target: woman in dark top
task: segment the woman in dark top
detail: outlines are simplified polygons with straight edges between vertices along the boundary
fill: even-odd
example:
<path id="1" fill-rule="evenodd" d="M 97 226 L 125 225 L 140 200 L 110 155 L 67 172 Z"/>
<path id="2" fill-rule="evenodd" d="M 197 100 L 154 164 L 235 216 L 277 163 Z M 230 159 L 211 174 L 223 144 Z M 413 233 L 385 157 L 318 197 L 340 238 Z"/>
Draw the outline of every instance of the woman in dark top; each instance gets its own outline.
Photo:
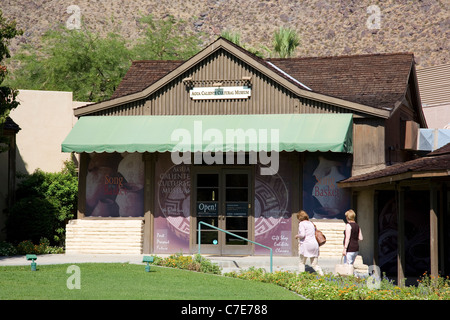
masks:
<path id="1" fill-rule="evenodd" d="M 353 210 L 348 210 L 345 214 L 348 223 L 346 224 L 344 242 L 344 248 L 343 253 L 344 259 L 344 263 L 350 264 L 354 263 L 359 251 L 359 245 L 358 241 L 363 240 L 362 232 L 359 226 L 355 221 L 356 215 Z"/>

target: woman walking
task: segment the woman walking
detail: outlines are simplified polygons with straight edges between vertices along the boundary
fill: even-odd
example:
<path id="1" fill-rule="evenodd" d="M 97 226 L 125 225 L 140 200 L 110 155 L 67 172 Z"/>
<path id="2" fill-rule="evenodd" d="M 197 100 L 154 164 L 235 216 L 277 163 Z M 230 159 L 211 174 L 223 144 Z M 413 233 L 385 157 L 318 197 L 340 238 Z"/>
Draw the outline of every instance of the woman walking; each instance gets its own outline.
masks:
<path id="1" fill-rule="evenodd" d="M 346 224 L 344 240 L 344 248 L 343 253 L 344 259 L 344 263 L 350 264 L 354 264 L 354 263 L 359 251 L 359 241 L 363 240 L 362 232 L 358 224 L 355 222 L 356 214 L 353 210 L 348 210 L 345 214 L 348 223 Z"/>
<path id="2" fill-rule="evenodd" d="M 299 239 L 299 271 L 304 272 L 307 258 L 310 258 L 311 266 L 319 275 L 323 275 L 323 272 L 321 268 L 318 264 L 319 250 L 319 246 L 317 241 L 315 237 L 315 227 L 313 223 L 309 221 L 309 215 L 304 211 L 302 210 L 297 213 L 297 218 L 299 221 L 299 226 L 298 233 L 294 238 Z"/>

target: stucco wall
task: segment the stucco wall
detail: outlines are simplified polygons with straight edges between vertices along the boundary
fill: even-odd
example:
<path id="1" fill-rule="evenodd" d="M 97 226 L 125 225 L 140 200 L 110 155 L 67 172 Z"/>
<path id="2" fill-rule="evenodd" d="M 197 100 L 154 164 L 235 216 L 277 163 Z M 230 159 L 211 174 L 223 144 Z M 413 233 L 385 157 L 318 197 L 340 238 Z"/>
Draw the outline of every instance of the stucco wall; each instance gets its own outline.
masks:
<path id="1" fill-rule="evenodd" d="M 72 102 L 72 92 L 43 91 L 29 90 L 20 90 L 17 100 L 21 103 L 17 108 L 11 111 L 10 116 L 21 128 L 17 135 L 17 172 L 32 173 L 38 168 L 46 172 L 56 172 L 62 169 L 64 161 L 70 159 L 71 154 L 61 153 L 61 144 L 76 122 L 76 119 L 73 114 L 73 108 L 81 103 Z"/>

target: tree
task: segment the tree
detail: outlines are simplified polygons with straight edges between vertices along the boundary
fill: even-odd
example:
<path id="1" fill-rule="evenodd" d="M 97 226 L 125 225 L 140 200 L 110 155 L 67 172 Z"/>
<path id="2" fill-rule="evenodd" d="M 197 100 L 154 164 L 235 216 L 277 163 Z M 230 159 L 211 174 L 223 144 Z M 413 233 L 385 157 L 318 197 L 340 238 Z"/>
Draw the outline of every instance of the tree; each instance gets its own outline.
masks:
<path id="1" fill-rule="evenodd" d="M 110 33 L 105 37 L 101 37 L 97 34 L 91 32 L 85 28 L 70 30 L 61 26 L 55 30 L 47 32 L 43 37 L 43 46 L 39 51 L 29 47 L 24 47 L 16 57 L 19 66 L 10 80 L 11 85 L 25 89 L 39 90 L 72 91 L 76 101 L 92 101 L 97 102 L 109 98 L 125 74 L 131 64 L 131 55 L 126 46 L 126 41 L 116 33 Z"/>
<path id="2" fill-rule="evenodd" d="M 172 16 L 168 15 L 165 19 L 155 20 L 152 15 L 141 17 L 140 22 L 144 25 L 143 32 L 143 36 L 139 39 L 133 49 L 133 57 L 138 60 L 146 59 L 151 60 L 187 60 L 197 53 L 200 49 L 201 42 L 199 36 L 194 34 L 185 34 L 184 20 L 177 20 Z"/>
<path id="3" fill-rule="evenodd" d="M 220 36 L 225 39 L 241 47 L 255 55 L 261 58 L 264 58 L 265 54 L 269 54 L 270 56 L 271 52 L 270 49 L 263 45 L 259 45 L 259 49 L 252 47 L 250 47 L 246 45 L 241 43 L 241 35 L 239 32 L 235 32 L 228 30 L 223 30 Z"/>
<path id="4" fill-rule="evenodd" d="M 131 41 L 126 40 L 116 32 L 111 32 L 105 37 L 90 31 L 84 26 L 80 29 L 68 30 L 63 25 L 43 35 L 41 48 L 33 48 L 29 46 L 24 46 L 12 62 L 17 66 L 13 76 L 8 79 L 9 84 L 22 89 L 39 90 L 72 91 L 75 100 L 96 102 L 109 99 L 130 67 L 132 60 L 145 59 L 164 60 L 187 59 L 199 51 L 199 38 L 193 35 L 182 35 L 183 24 L 172 17 L 162 20 L 155 20 L 150 16 L 146 16 L 141 19 L 143 26 L 143 37 L 139 39 L 133 48 Z"/>
<path id="5" fill-rule="evenodd" d="M 279 30 L 275 31 L 273 41 L 274 50 L 280 58 L 287 58 L 292 56 L 296 48 L 300 43 L 300 37 L 296 34 L 295 30 L 288 28 L 280 27 Z"/>
<path id="6" fill-rule="evenodd" d="M 17 107 L 19 103 L 16 98 L 18 91 L 9 86 L 2 84 L 8 73 L 6 66 L 2 65 L 3 60 L 10 57 L 10 52 L 8 48 L 11 39 L 22 34 L 22 31 L 17 29 L 15 21 L 8 21 L 5 17 L 4 19 L 2 11 L 0 8 L 0 143 L 8 142 L 2 135 L 2 128 L 11 110 Z M 0 147 L 0 152 L 7 150 L 5 147 Z"/>

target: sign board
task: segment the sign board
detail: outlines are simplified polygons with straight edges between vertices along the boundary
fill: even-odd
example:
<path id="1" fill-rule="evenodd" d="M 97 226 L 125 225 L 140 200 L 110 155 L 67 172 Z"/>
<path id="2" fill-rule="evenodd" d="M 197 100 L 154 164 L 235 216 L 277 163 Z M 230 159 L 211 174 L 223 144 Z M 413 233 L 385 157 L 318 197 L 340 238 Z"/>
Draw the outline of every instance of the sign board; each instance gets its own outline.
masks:
<path id="1" fill-rule="evenodd" d="M 235 202 L 231 203 L 226 203 L 226 215 L 229 216 L 247 216 L 248 214 L 248 203 L 246 202 Z"/>
<path id="2" fill-rule="evenodd" d="M 190 97 L 195 100 L 216 99 L 245 99 L 251 97 L 251 88 L 246 86 L 235 86 L 231 87 L 197 87 L 190 89 Z"/>
<path id="3" fill-rule="evenodd" d="M 218 212 L 218 203 L 216 202 L 197 202 L 197 215 L 198 217 L 205 216 L 217 216 Z"/>

